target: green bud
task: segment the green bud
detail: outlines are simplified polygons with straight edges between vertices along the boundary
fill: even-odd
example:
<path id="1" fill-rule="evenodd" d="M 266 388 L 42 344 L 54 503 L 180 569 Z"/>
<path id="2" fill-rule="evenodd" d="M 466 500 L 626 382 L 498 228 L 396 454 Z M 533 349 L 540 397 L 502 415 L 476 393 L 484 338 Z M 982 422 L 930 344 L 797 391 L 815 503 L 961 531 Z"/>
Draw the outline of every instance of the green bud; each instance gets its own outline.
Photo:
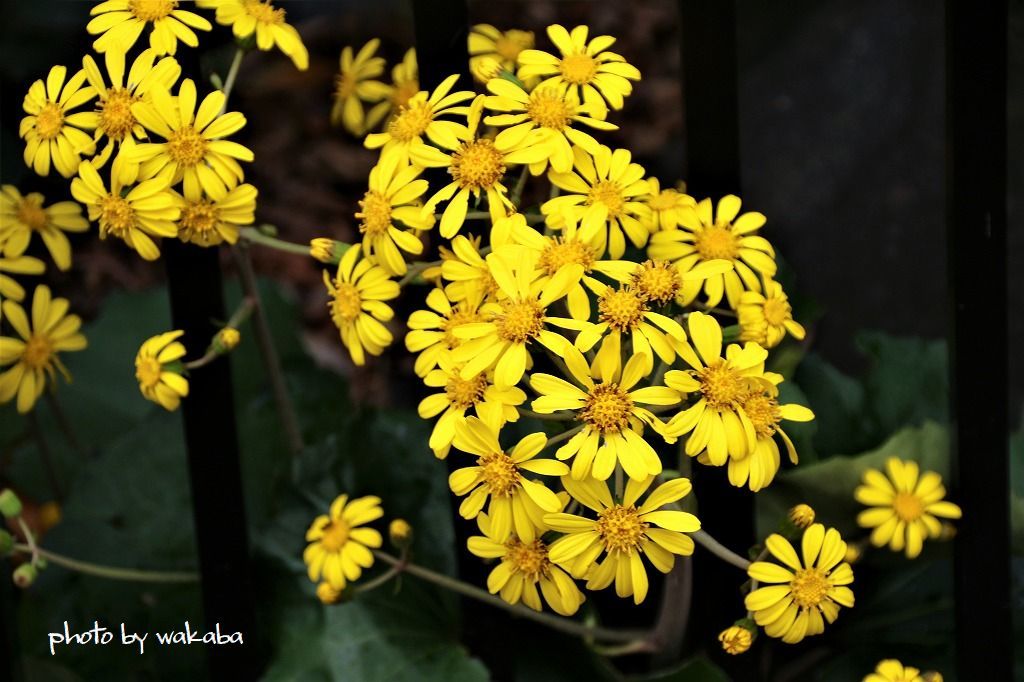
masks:
<path id="1" fill-rule="evenodd" d="M 22 503 L 16 494 L 10 488 L 5 488 L 0 493 L 0 514 L 7 518 L 12 518 L 20 516 L 22 512 Z"/>
<path id="2" fill-rule="evenodd" d="M 12 574 L 13 581 L 16 586 L 23 589 L 30 587 L 34 582 L 38 575 L 38 570 L 32 563 L 24 563 L 17 567 Z"/>
<path id="3" fill-rule="evenodd" d="M 10 533 L 4 530 L 0 530 L 0 556 L 7 556 L 12 552 L 14 545 L 14 538 Z"/>

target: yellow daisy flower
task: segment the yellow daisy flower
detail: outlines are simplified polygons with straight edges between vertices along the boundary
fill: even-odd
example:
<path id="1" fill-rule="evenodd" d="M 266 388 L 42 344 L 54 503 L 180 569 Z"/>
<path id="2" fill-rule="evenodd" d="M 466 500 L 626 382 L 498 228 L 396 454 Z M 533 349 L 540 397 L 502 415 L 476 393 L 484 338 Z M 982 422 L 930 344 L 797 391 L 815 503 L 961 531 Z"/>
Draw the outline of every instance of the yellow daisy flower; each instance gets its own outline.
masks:
<path id="1" fill-rule="evenodd" d="M 487 585 L 491 594 L 499 594 L 504 601 L 511 604 L 522 602 L 535 611 L 542 611 L 541 595 L 553 611 L 563 616 L 571 616 L 577 612 L 585 597 L 565 570 L 550 561 L 548 545 L 539 538 L 526 541 L 514 535 L 501 537 L 494 534 L 488 515 L 482 512 L 477 518 L 478 524 L 484 535 L 467 538 L 467 547 L 472 554 L 485 559 L 500 559 L 488 576 Z"/>
<path id="2" fill-rule="evenodd" d="M 151 337 L 142 344 L 135 359 L 136 377 L 139 383 L 141 393 L 146 399 L 159 405 L 168 411 L 176 411 L 180 405 L 181 399 L 188 395 L 189 387 L 187 379 L 182 374 L 182 359 L 186 354 L 186 347 L 178 340 L 185 332 L 181 330 L 176 330 Z"/>
<path id="3" fill-rule="evenodd" d="M 665 373 L 665 384 L 685 394 L 700 394 L 697 403 L 670 419 L 664 432 L 667 436 L 676 437 L 691 433 L 684 450 L 689 456 L 696 456 L 706 450 L 709 463 L 715 466 L 724 465 L 729 457 L 744 458 L 756 447 L 757 437 L 754 425 L 743 408 L 744 400 L 753 392 L 772 389 L 773 385 L 764 376 L 764 363 L 768 352 L 756 344 L 748 343 L 741 347 L 731 343 L 722 358 L 722 329 L 714 317 L 693 311 L 688 318 L 689 335 L 693 345 L 685 344 L 678 347 L 681 358 L 692 368 L 687 370 L 671 370 Z"/>
<path id="4" fill-rule="evenodd" d="M 471 196 L 478 201 L 482 195 L 486 197 L 492 223 L 500 220 L 516 209 L 507 196 L 509 190 L 502 182 L 509 166 L 516 164 L 531 164 L 545 158 L 546 151 L 538 145 L 539 137 L 531 133 L 514 142 L 478 136 L 478 130 L 482 113 L 484 96 L 478 96 L 470 106 L 467 129 L 454 133 L 454 140 L 438 143 L 451 153 L 423 144 L 411 146 L 410 155 L 417 165 L 434 168 L 446 168 L 454 180 L 443 187 L 430 198 L 423 209 L 424 213 L 431 213 L 441 201 L 449 201 L 440 220 L 440 235 L 448 240 L 454 237 L 463 225 Z"/>
<path id="5" fill-rule="evenodd" d="M 332 300 L 328 303 L 332 318 L 340 332 L 341 340 L 348 350 L 352 361 L 357 365 L 365 365 L 365 354 L 380 355 L 393 340 L 392 334 L 382 322 L 391 321 L 394 311 L 384 302 L 398 297 L 400 290 L 398 283 L 390 278 L 384 269 L 361 257 L 361 245 L 354 245 L 345 252 L 338 265 L 336 276 L 333 280 L 324 272 L 324 281 Z"/>
<path id="6" fill-rule="evenodd" d="M 446 352 L 439 357 L 439 367 L 429 371 L 423 380 L 427 387 L 443 389 L 443 393 L 430 394 L 419 403 L 418 414 L 422 419 L 431 419 L 440 414 L 431 434 L 428 444 L 437 458 L 442 459 L 446 457 L 455 438 L 457 425 L 466 419 L 466 412 L 472 408 L 478 417 L 497 431 L 508 422 L 516 422 L 520 416 L 516 407 L 526 402 L 526 394 L 517 387 L 495 387 L 485 371 L 468 380 L 460 376 L 461 365 L 455 364 Z"/>
<path id="7" fill-rule="evenodd" d="M 766 348 L 773 348 L 781 342 L 787 333 L 797 340 L 802 340 L 806 333 L 804 327 L 792 319 L 792 310 L 788 298 L 779 283 L 766 278 L 764 282 L 764 293 L 753 291 L 745 291 L 740 295 L 736 309 L 741 330 L 740 339 L 744 341 L 752 341 Z"/>
<path id="8" fill-rule="evenodd" d="M 190 200 L 171 190 L 180 207 L 181 213 L 178 225 L 178 237 L 183 241 L 206 247 L 223 243 L 234 244 L 238 241 L 240 227 L 253 225 L 255 218 L 256 200 L 259 192 L 251 184 L 243 183 L 229 190 L 214 189 L 205 196 L 197 200 Z"/>
<path id="9" fill-rule="evenodd" d="M 573 147 L 573 171 L 562 173 L 550 171 L 548 177 L 550 182 L 567 193 L 549 200 L 541 206 L 542 213 L 559 226 L 558 220 L 568 211 L 581 223 L 581 237 L 588 241 L 596 237 L 601 256 L 607 252 L 613 259 L 621 258 L 626 249 L 626 236 L 637 248 L 646 245 L 650 233 L 638 219 L 647 209 L 643 202 L 649 191 L 649 184 L 643 178 L 645 171 L 640 165 L 631 162 L 631 153 L 624 149 L 612 150 L 602 144 L 593 154 L 578 146 Z"/>
<path id="10" fill-rule="evenodd" d="M 532 286 L 536 269 L 536 257 L 525 251 L 521 258 L 514 261 L 506 254 L 491 253 L 486 257 L 486 262 L 502 297 L 498 302 L 484 304 L 483 312 L 494 315 L 490 321 L 463 324 L 453 328 L 452 333 L 463 342 L 452 352 L 456 361 L 465 363 L 460 376 L 468 379 L 491 367 L 495 368 L 495 384 L 499 386 L 515 386 L 523 376 L 530 361 L 528 347 L 536 341 L 555 354 L 561 354 L 563 347 L 569 343 L 564 337 L 546 328 L 548 324 L 574 329 L 580 325 L 572 320 L 547 316 L 547 309 L 552 303 L 565 296 L 573 281 L 579 279 L 581 266 L 567 265 L 543 287 L 536 288 Z"/>
<path id="11" fill-rule="evenodd" d="M 418 76 L 418 66 L 415 48 L 409 48 L 401 61 L 392 68 L 392 78 L 388 98 L 376 106 L 384 113 L 371 111 L 371 117 L 381 120 L 389 114 L 400 112 L 403 108 L 408 106 L 410 99 L 420 91 Z"/>
<path id="12" fill-rule="evenodd" d="M 938 473 L 930 471 L 920 472 L 917 462 L 892 457 L 886 460 L 886 475 L 875 469 L 865 471 L 862 485 L 855 490 L 854 498 L 870 508 L 859 513 L 857 520 L 859 526 L 873 529 L 869 540 L 877 547 L 889 546 L 892 551 L 904 551 L 907 557 L 913 559 L 921 553 L 924 540 L 938 538 L 942 533 L 942 525 L 938 519 L 960 519 L 963 511 L 955 504 L 945 500 L 946 490 Z"/>
<path id="13" fill-rule="evenodd" d="M 647 213 L 641 217 L 641 221 L 651 233 L 676 229 L 681 223 L 683 210 L 696 208 L 696 200 L 691 196 L 674 188 L 661 189 L 659 178 L 651 177 L 647 178 L 650 194 L 646 197 Z"/>
<path id="14" fill-rule="evenodd" d="M 721 259 L 704 262 L 686 272 L 682 272 L 678 265 L 656 259 L 649 259 L 639 264 L 628 262 L 632 268 L 627 277 L 614 277 L 618 280 L 631 286 L 639 297 L 651 305 L 663 306 L 675 299 L 679 298 L 684 281 L 702 281 L 714 275 L 720 274 L 732 269 L 732 265 L 727 261 Z"/>
<path id="15" fill-rule="evenodd" d="M 133 187 L 126 195 L 122 191 L 122 185 L 116 174 L 112 175 L 109 192 L 95 169 L 89 161 L 83 161 L 79 167 L 79 175 L 71 182 L 71 192 L 75 199 L 87 207 L 90 220 L 98 223 L 101 240 L 112 235 L 122 240 L 145 260 L 159 259 L 160 251 L 153 237 L 175 237 L 179 231 L 174 222 L 179 219 L 181 212 L 170 189 L 172 174 L 170 169 Z"/>
<path id="16" fill-rule="evenodd" d="M 936 678 L 937 673 L 932 673 L 930 678 L 923 677 L 919 668 L 906 666 L 896 659 L 887 659 L 879 662 L 874 672 L 864 678 L 863 682 L 942 682 L 941 675 Z"/>
<path id="17" fill-rule="evenodd" d="M 90 12 L 92 17 L 85 30 L 91 35 L 100 35 L 93 43 L 93 49 L 99 53 L 114 51 L 124 54 L 132 48 L 148 24 L 153 25 L 148 39 L 150 46 L 158 55 L 175 54 L 178 40 L 190 47 L 198 47 L 198 38 L 192 28 L 208 32 L 212 27 L 208 20 L 199 15 L 189 11 L 178 9 L 179 2 L 175 0 L 108 0 L 95 5 Z"/>
<path id="18" fill-rule="evenodd" d="M 348 501 L 348 495 L 340 495 L 331 504 L 329 514 L 316 517 L 306 532 L 305 539 L 310 543 L 303 552 L 303 559 L 307 566 L 308 577 L 314 584 L 324 580 L 335 591 L 343 590 L 346 584 L 359 578 L 363 570 L 372 566 L 373 560 L 372 548 L 382 547 L 382 537 L 379 531 L 362 526 L 383 517 L 380 497 L 367 496 Z"/>
<path id="19" fill-rule="evenodd" d="M 540 395 L 532 403 L 532 410 L 542 414 L 551 414 L 561 410 L 572 411 L 574 419 L 584 427 L 556 451 L 555 456 L 561 460 L 573 458 L 572 477 L 578 481 L 590 475 L 599 480 L 607 480 L 619 464 L 632 480 L 641 480 L 662 472 L 662 464 L 655 450 L 643 437 L 644 424 L 654 426 L 658 417 L 639 405 L 673 405 L 680 402 L 680 396 L 675 390 L 662 386 L 636 387 L 648 375 L 650 363 L 643 354 L 632 355 L 623 368 L 620 352 L 598 352 L 590 366 L 579 351 L 568 344 L 560 355 L 573 379 L 579 386 L 553 375 L 538 373 L 530 376 L 530 385 Z"/>
<path id="20" fill-rule="evenodd" d="M 82 154 L 91 155 L 96 147 L 87 131 L 95 129 L 100 117 L 94 112 L 70 112 L 96 97 L 96 90 L 86 83 L 86 73 L 82 69 L 66 80 L 67 68 L 59 65 L 51 68 L 45 82 L 41 79 L 34 81 L 23 101 L 23 110 L 28 115 L 20 121 L 19 136 L 25 140 L 24 162 L 40 176 L 48 176 L 51 163 L 63 177 L 69 178 L 75 174 Z"/>
<path id="21" fill-rule="evenodd" d="M 71 245 L 64 232 L 82 232 L 88 230 L 89 224 L 83 215 L 80 205 L 72 201 L 58 202 L 47 207 L 43 206 L 44 198 L 42 194 L 32 193 L 23 196 L 15 186 L 3 185 L 0 190 L 0 254 L 9 258 L 15 258 L 25 253 L 34 234 L 38 233 L 58 268 L 67 271 L 71 264 Z"/>
<path id="22" fill-rule="evenodd" d="M 391 276 L 402 276 L 408 271 L 403 252 L 419 256 L 423 251 L 423 242 L 417 233 L 430 229 L 435 223 L 432 213 L 423 213 L 420 199 L 429 187 L 427 180 L 419 178 L 422 168 L 411 165 L 399 154 L 384 154 L 369 173 L 369 188 L 359 203 L 360 210 L 354 214 L 358 220 L 365 257 L 372 262 L 381 265 Z M 396 222 L 402 223 L 409 231 L 397 226 Z"/>
<path id="23" fill-rule="evenodd" d="M 752 234 L 765 224 L 767 218 L 761 213 L 749 212 L 738 216 L 742 200 L 733 195 L 727 195 L 718 202 L 717 215 L 713 217 L 711 199 L 705 199 L 698 203 L 695 209 L 682 208 L 679 229 L 658 232 L 651 236 L 648 254 L 653 258 L 667 260 L 678 264 L 684 273 L 700 263 L 721 258 L 732 263 L 733 270 L 704 281 L 692 281 L 683 287 L 681 303 L 688 306 L 703 288 L 708 306 L 716 306 L 721 300 L 724 292 L 731 308 L 735 309 L 744 290 L 761 292 L 760 277 L 771 278 L 776 272 L 773 247 L 766 239 Z"/>
<path id="24" fill-rule="evenodd" d="M 693 554 L 694 542 L 686 533 L 696 532 L 701 526 L 699 519 L 688 512 L 661 509 L 689 494 L 692 488 L 689 479 L 680 478 L 662 483 L 638 507 L 637 502 L 655 480 L 652 476 L 642 480 L 628 479 L 621 503 L 614 501 L 606 483 L 593 479 L 577 481 L 567 477 L 562 479 L 564 487 L 571 497 L 595 513 L 595 519 L 564 513 L 546 514 L 544 520 L 551 528 L 567 534 L 550 545 L 549 557 L 552 562 L 568 567 L 574 577 L 587 579 L 586 589 L 601 590 L 615 582 L 616 594 L 620 597 L 632 596 L 637 605 L 644 600 L 648 591 L 648 578 L 641 555 L 645 556 L 652 566 L 664 574 L 674 567 L 675 555 L 687 556 Z M 606 557 L 601 563 L 596 562 L 602 554 Z"/>
<path id="25" fill-rule="evenodd" d="M 572 127 L 573 122 L 601 130 L 615 130 L 619 127 L 604 121 L 604 108 L 580 103 L 575 92 L 560 92 L 554 88 L 536 88 L 529 92 L 519 85 L 503 78 L 494 78 L 487 82 L 487 89 L 493 94 L 484 99 L 487 109 L 504 113 L 485 117 L 485 124 L 504 128 L 494 140 L 497 146 L 515 146 L 535 130 L 542 130 L 543 136 L 541 143 L 547 152 L 544 159 L 530 166 L 531 173 L 538 176 L 549 164 L 556 173 L 570 173 L 574 159 L 572 145 L 576 144 L 593 155 L 599 154 L 600 144 L 589 134 Z"/>
<path id="26" fill-rule="evenodd" d="M 10 273 L 20 275 L 36 275 L 43 274 L 45 270 L 45 264 L 42 260 L 29 256 L 20 256 L 12 258 L 0 257 L 0 299 L 9 299 L 20 302 L 24 299 L 25 289 L 13 278 L 3 273 Z"/>
<path id="27" fill-rule="evenodd" d="M 96 112 L 98 116 L 94 140 L 98 144 L 105 136 L 108 142 L 91 161 L 95 167 L 101 168 L 117 149 L 119 153 L 115 159 L 116 170 L 123 184 L 132 184 L 137 178 L 139 165 L 130 159 L 136 141 L 146 139 L 146 131 L 132 113 L 132 105 L 146 96 L 149 89 L 155 85 L 169 90 L 177 81 L 182 69 L 174 57 L 166 57 L 155 63 L 157 55 L 153 49 L 145 49 L 134 61 L 125 80 L 125 53 L 117 51 L 105 52 L 105 64 L 110 83 L 108 88 L 102 72 L 91 55 L 83 57 L 83 67 L 90 84 L 97 93 Z"/>
<path id="28" fill-rule="evenodd" d="M 544 79 L 537 88 L 555 87 L 561 90 L 576 90 L 581 100 L 596 107 L 604 107 L 605 100 L 616 111 L 624 106 L 624 98 L 632 93 L 631 80 L 640 80 L 640 72 L 633 66 L 627 63 L 623 57 L 607 50 L 617 41 L 612 36 L 597 36 L 588 42 L 589 27 L 577 26 L 570 32 L 560 25 L 552 25 L 547 28 L 548 36 L 560 53 L 560 58 L 541 50 L 527 49 L 520 52 L 518 57 L 520 78 L 540 77 Z"/>
<path id="29" fill-rule="evenodd" d="M 471 238 L 463 235 L 457 235 L 451 242 L 451 248 L 440 247 L 442 262 L 440 270 L 442 278 L 450 282 L 444 289 L 445 293 L 451 301 L 458 302 L 473 299 L 490 300 L 498 293 L 498 286 L 491 274 L 485 256 L 481 254 L 481 238 L 477 236 Z"/>
<path id="30" fill-rule="evenodd" d="M 196 0 L 197 7 L 216 10 L 215 18 L 218 24 L 231 27 L 236 38 L 245 39 L 255 34 L 257 47 L 263 51 L 269 51 L 276 45 L 284 54 L 290 58 L 298 70 L 305 71 L 308 67 L 308 52 L 297 30 L 285 21 L 286 13 L 284 9 L 276 8 L 270 0 Z"/>
<path id="31" fill-rule="evenodd" d="M 730 655 L 738 655 L 744 653 L 750 649 L 754 639 L 754 633 L 746 627 L 734 625 L 719 633 L 718 639 L 722 647 L 723 651 Z"/>
<path id="32" fill-rule="evenodd" d="M 470 71 L 479 82 L 486 84 L 495 68 L 515 74 L 518 55 L 524 50 L 534 48 L 534 35 L 531 31 L 515 30 L 502 31 L 489 24 L 477 24 L 471 27 L 468 37 L 468 47 L 470 58 Z"/>
<path id="33" fill-rule="evenodd" d="M 252 162 L 253 152 L 239 143 L 223 139 L 241 129 L 247 123 L 244 115 L 238 112 L 221 113 L 225 106 L 225 97 L 222 91 L 213 91 L 206 96 L 196 111 L 197 91 L 192 79 L 183 79 L 175 99 L 166 88 L 154 87 L 150 90 L 152 101 L 140 101 L 132 105 L 132 113 L 144 127 L 166 141 L 158 143 L 143 143 L 136 145 L 131 155 L 131 160 L 142 164 L 140 172 L 142 178 L 151 178 L 166 168 L 173 168 L 173 185 L 183 180 L 183 195 L 190 200 L 198 200 L 204 190 L 209 195 L 222 194 L 242 180 L 244 174 L 237 160 Z"/>
<path id="34" fill-rule="evenodd" d="M 764 628 L 766 634 L 789 644 L 796 644 L 808 636 L 818 635 L 824 632 L 825 622 L 832 623 L 838 617 L 840 606 L 854 607 L 854 594 L 848 586 L 853 583 L 854 578 L 851 566 L 843 561 L 847 546 L 836 529 L 831 528 L 826 531 L 822 524 L 814 524 L 805 531 L 802 538 L 802 560 L 788 540 L 777 534 L 770 535 L 764 543 L 771 555 L 785 565 L 767 561 L 754 561 L 747 570 L 750 579 L 770 585 L 753 590 L 745 599 L 745 607 L 752 612 L 756 623 Z"/>
<path id="35" fill-rule="evenodd" d="M 377 79 L 384 71 L 385 61 L 383 57 L 374 56 L 380 44 L 379 38 L 368 41 L 354 56 L 352 46 L 343 47 L 339 61 L 340 71 L 335 83 L 334 102 L 331 113 L 331 122 L 336 125 L 340 123 L 353 135 L 362 136 L 379 122 L 386 110 L 371 109 L 372 116 L 368 116 L 362 105 L 377 102 L 389 96 L 391 88 Z"/>
<path id="36" fill-rule="evenodd" d="M 0 337 L 0 366 L 11 365 L 0 376 L 0 403 L 7 403 L 16 397 L 17 411 L 23 414 L 29 412 L 49 382 L 55 383 L 57 369 L 69 383 L 72 379 L 58 354 L 62 352 L 79 351 L 87 347 L 86 337 L 79 332 L 81 321 L 77 315 L 68 315 L 69 302 L 62 298 L 53 299 L 48 286 L 40 285 L 34 289 L 31 310 L 31 324 L 25 309 L 13 300 L 5 300 L 2 305 L 4 321 L 21 337 Z"/>
<path id="37" fill-rule="evenodd" d="M 408 321 L 409 331 L 405 338 L 406 348 L 413 353 L 419 353 L 415 362 L 414 369 L 417 376 L 424 377 L 439 364 L 441 356 L 459 346 L 460 340 L 451 331 L 456 327 L 464 323 L 484 321 L 484 317 L 479 311 L 481 301 L 479 297 L 469 298 L 453 304 L 441 288 L 433 288 L 425 299 L 429 310 L 417 310 L 412 313 Z"/>
<path id="38" fill-rule="evenodd" d="M 460 134 L 463 139 L 469 135 L 464 125 L 450 120 L 439 120 L 443 116 L 466 113 L 466 108 L 460 104 L 476 96 L 470 91 L 450 92 L 458 80 L 458 74 L 453 74 L 445 79 L 432 93 L 417 91 L 397 112 L 387 124 L 384 132 L 368 134 L 364 140 L 364 145 L 370 149 L 382 148 L 382 154 L 394 150 L 408 158 L 411 146 L 422 143 L 423 135 L 436 144 L 450 148 L 459 148 Z"/>
<path id="39" fill-rule="evenodd" d="M 475 466 L 454 470 L 449 478 L 449 485 L 454 494 L 465 498 L 460 505 L 459 512 L 464 519 L 475 519 L 486 503 L 491 533 L 497 537 L 507 537 L 513 530 L 524 541 L 531 542 L 538 537 L 537 529 L 544 529 L 544 513 L 562 510 L 564 503 L 542 483 L 525 477 L 526 472 L 541 475 L 560 476 L 568 473 L 567 465 L 552 459 L 534 459 L 546 447 L 547 439 L 543 433 L 534 433 L 522 438 L 510 451 L 505 452 L 499 444 L 498 430 L 475 417 L 457 422 L 454 443 L 456 449 L 478 457 Z"/>

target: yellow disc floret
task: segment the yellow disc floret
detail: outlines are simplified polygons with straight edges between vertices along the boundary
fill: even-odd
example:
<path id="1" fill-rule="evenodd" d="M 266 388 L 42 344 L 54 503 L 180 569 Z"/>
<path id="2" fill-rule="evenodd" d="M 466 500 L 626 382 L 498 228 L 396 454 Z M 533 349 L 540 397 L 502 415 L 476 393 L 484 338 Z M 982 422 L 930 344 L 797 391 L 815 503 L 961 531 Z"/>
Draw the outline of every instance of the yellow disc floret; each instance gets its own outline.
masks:
<path id="1" fill-rule="evenodd" d="M 601 180 L 592 186 L 587 196 L 585 205 L 602 204 L 607 208 L 609 218 L 618 217 L 623 211 L 625 200 L 621 188 L 617 183 L 606 180 Z"/>
<path id="2" fill-rule="evenodd" d="M 597 385 L 591 390 L 579 415 L 580 419 L 602 433 L 617 433 L 629 427 L 629 417 L 634 406 L 631 398 L 618 384 L 610 383 Z"/>
<path id="3" fill-rule="evenodd" d="M 507 550 L 504 559 L 513 565 L 516 570 L 524 574 L 531 580 L 536 580 L 549 574 L 551 565 L 549 560 L 547 547 L 541 540 L 537 539 L 530 542 L 524 542 L 517 538 L 512 538 L 506 545 Z"/>
<path id="4" fill-rule="evenodd" d="M 358 202 L 361 210 L 355 214 L 356 218 L 361 220 L 359 227 L 361 233 L 372 235 L 378 235 L 386 233 L 391 224 L 391 205 L 388 199 L 381 193 L 374 190 L 366 192 L 363 199 Z"/>
<path id="5" fill-rule="evenodd" d="M 564 80 L 569 83 L 575 85 L 584 85 L 589 83 L 593 80 L 597 73 L 598 63 L 594 58 L 586 54 L 581 53 L 564 56 L 561 60 L 559 66 L 560 71 Z"/>
<path id="6" fill-rule="evenodd" d="M 123 88 L 111 88 L 106 97 L 102 98 L 98 103 L 100 118 L 99 128 L 111 139 L 120 140 L 129 135 L 137 122 L 131 111 L 131 106 L 140 99 Z"/>
<path id="7" fill-rule="evenodd" d="M 193 126 L 187 125 L 173 131 L 171 135 L 167 140 L 167 147 L 170 157 L 177 163 L 183 166 L 194 166 L 201 162 L 206 154 L 207 142 Z"/>
<path id="8" fill-rule="evenodd" d="M 167 17 L 179 4 L 177 0 L 129 0 L 128 5 L 128 10 L 137 18 L 143 21 L 152 22 Z"/>
<path id="9" fill-rule="evenodd" d="M 621 552 L 630 553 L 638 547 L 649 525 L 642 520 L 636 507 L 617 504 L 599 513 L 596 525 L 596 529 L 608 552 Z"/>
<path id="10" fill-rule="evenodd" d="M 478 463 L 482 470 L 481 475 L 490 490 L 490 494 L 497 497 L 509 496 L 519 485 L 520 475 L 516 464 L 508 454 L 501 452 L 485 455 L 479 458 Z"/>
<path id="11" fill-rule="evenodd" d="M 662 305 L 675 298 L 681 285 L 681 280 L 677 268 L 667 261 L 646 260 L 633 275 L 632 282 L 638 293 L 649 301 Z"/>
<path id="12" fill-rule="evenodd" d="M 453 153 L 449 172 L 461 188 L 480 189 L 492 187 L 501 180 L 504 175 L 506 168 L 503 155 L 495 146 L 493 141 L 486 139 L 479 139 L 463 143 L 459 150 Z"/>
<path id="13" fill-rule="evenodd" d="M 601 296 L 598 303 L 599 317 L 600 321 L 608 323 L 613 330 L 624 332 L 631 331 L 640 325 L 648 308 L 638 291 L 628 287 L 615 290 L 609 290 Z"/>
<path id="14" fill-rule="evenodd" d="M 448 379 L 445 388 L 445 393 L 448 400 L 454 407 L 465 409 L 475 405 L 483 399 L 488 384 L 485 374 L 480 374 L 469 380 L 462 379 L 458 373 L 453 372 Z"/>
<path id="15" fill-rule="evenodd" d="M 747 385 L 742 376 L 727 365 L 724 360 L 718 359 L 705 368 L 696 373 L 701 385 L 700 389 L 709 406 L 716 409 L 726 408 L 735 404 L 746 395 Z"/>
<path id="16" fill-rule="evenodd" d="M 698 253 L 703 260 L 721 259 L 734 260 L 739 254 L 739 239 L 728 226 L 716 225 L 696 233 L 694 245 Z"/>
<path id="17" fill-rule="evenodd" d="M 535 123 L 542 127 L 562 132 L 571 123 L 573 112 L 568 103 L 555 90 L 549 89 L 535 90 L 530 96 L 526 109 L 528 115 Z"/>
<path id="18" fill-rule="evenodd" d="M 36 116 L 36 130 L 41 140 L 51 140 L 58 137 L 63 127 L 64 121 L 64 116 L 61 108 L 55 103 L 48 101 Z"/>
<path id="19" fill-rule="evenodd" d="M 351 322 L 357 319 L 361 313 L 362 305 L 362 298 L 356 286 L 350 283 L 340 281 L 336 283 L 336 293 L 331 305 L 333 318 L 336 323 L 345 322 Z"/>
<path id="20" fill-rule="evenodd" d="M 520 302 L 503 301 L 504 312 L 496 319 L 498 335 L 501 339 L 515 343 L 523 343 L 539 335 L 543 328 L 544 311 L 536 302 L 528 300 Z"/>
<path id="21" fill-rule="evenodd" d="M 110 233 L 119 238 L 123 239 L 136 226 L 136 217 L 133 209 L 127 200 L 119 196 L 109 194 L 100 201 L 100 222 L 105 231 Z"/>
<path id="22" fill-rule="evenodd" d="M 796 572 L 790 583 L 790 588 L 794 603 L 801 607 L 809 608 L 818 606 L 826 597 L 833 585 L 821 570 L 816 568 L 805 568 Z"/>

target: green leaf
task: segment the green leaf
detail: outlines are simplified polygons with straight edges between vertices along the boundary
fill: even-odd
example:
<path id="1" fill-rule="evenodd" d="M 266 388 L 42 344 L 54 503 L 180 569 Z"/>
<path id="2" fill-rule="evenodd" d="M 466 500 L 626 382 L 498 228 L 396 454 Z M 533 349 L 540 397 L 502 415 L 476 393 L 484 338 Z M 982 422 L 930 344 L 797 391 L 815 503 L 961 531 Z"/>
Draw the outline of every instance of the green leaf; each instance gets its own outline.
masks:
<path id="1" fill-rule="evenodd" d="M 718 666 L 703 656 L 697 656 L 686 661 L 676 668 L 649 676 L 636 678 L 638 682 L 730 682 L 729 676 Z"/>

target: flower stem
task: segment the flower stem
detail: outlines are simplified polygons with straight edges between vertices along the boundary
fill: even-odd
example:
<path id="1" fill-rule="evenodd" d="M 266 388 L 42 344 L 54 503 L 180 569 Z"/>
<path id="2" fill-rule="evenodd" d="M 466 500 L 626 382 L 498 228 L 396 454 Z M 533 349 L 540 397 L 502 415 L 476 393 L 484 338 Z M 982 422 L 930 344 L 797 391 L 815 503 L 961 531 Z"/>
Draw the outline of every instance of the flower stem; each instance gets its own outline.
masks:
<path id="1" fill-rule="evenodd" d="M 38 547 L 22 543 L 14 543 L 14 550 L 26 553 L 34 552 L 39 557 L 44 558 L 49 562 L 79 573 L 110 579 L 142 582 L 163 583 L 193 583 L 199 581 L 199 574 L 191 572 L 156 571 L 117 568 L 78 560 Z"/>
<path id="2" fill-rule="evenodd" d="M 223 91 L 225 98 L 224 108 L 220 113 L 226 112 L 227 103 L 234 86 L 245 51 L 242 47 L 237 48 L 224 83 Z"/>
<path id="3" fill-rule="evenodd" d="M 549 439 L 548 440 L 545 447 L 548 447 L 570 438 L 582 430 L 586 426 L 582 424 L 580 425 L 556 435 Z"/>
<path id="4" fill-rule="evenodd" d="M 545 625 L 553 629 L 578 637 L 613 642 L 630 642 L 644 639 L 647 634 L 643 631 L 623 630 L 584 625 L 570 619 L 533 610 L 520 604 L 510 604 L 480 588 L 411 563 L 405 563 L 401 571 L 415 576 L 451 591 Z M 375 549 L 374 554 L 377 559 L 396 567 L 401 563 L 400 559 Z"/>
<path id="5" fill-rule="evenodd" d="M 716 540 L 704 530 L 699 530 L 689 534 L 692 539 L 723 561 L 743 570 L 747 570 L 751 562 L 744 558 L 734 553 Z"/>
<path id="6" fill-rule="evenodd" d="M 521 416 L 523 416 L 546 421 L 573 421 L 576 419 L 575 415 L 569 413 L 559 412 L 547 414 L 548 413 L 540 413 L 527 409 L 528 408 L 517 407 L 517 410 Z"/>
<path id="7" fill-rule="evenodd" d="M 275 238 L 265 234 L 255 227 L 245 227 L 240 230 L 240 235 L 243 240 L 288 253 L 310 257 L 310 248 L 311 247 Z"/>
<path id="8" fill-rule="evenodd" d="M 432 267 L 437 267 L 441 265 L 441 261 L 417 261 L 409 264 L 408 272 L 398 281 L 400 287 L 412 283 L 416 283 L 417 278 L 426 270 Z"/>

